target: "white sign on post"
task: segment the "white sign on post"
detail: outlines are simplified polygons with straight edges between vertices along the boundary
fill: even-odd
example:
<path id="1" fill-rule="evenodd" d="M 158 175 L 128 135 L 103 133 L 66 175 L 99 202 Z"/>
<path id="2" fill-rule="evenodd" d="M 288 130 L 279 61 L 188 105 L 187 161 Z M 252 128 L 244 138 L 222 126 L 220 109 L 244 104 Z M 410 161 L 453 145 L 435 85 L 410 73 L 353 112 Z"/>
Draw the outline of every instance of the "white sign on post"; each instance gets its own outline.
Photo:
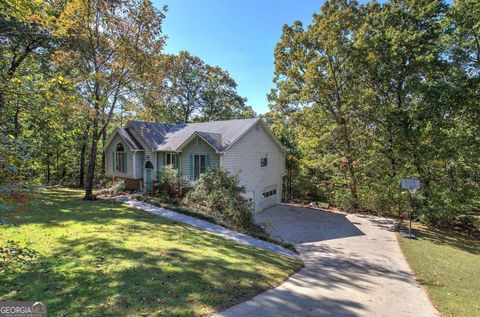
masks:
<path id="1" fill-rule="evenodd" d="M 412 222 L 412 201 L 411 203 L 412 198 L 412 194 L 416 192 L 416 190 L 420 188 L 420 181 L 417 179 L 402 179 L 401 182 L 401 189 L 405 189 L 410 191 L 409 198 L 410 196 L 409 203 L 410 201 L 409 216 L 409 228 L 408 235 L 405 235 L 401 233 L 403 237 L 407 237 L 412 239 L 416 239 L 414 235 L 413 236 L 411 232 Z"/>
<path id="2" fill-rule="evenodd" d="M 402 179 L 401 181 L 401 185 L 402 189 L 406 189 L 410 190 L 414 192 L 418 189 L 420 188 L 420 181 L 417 179 Z"/>

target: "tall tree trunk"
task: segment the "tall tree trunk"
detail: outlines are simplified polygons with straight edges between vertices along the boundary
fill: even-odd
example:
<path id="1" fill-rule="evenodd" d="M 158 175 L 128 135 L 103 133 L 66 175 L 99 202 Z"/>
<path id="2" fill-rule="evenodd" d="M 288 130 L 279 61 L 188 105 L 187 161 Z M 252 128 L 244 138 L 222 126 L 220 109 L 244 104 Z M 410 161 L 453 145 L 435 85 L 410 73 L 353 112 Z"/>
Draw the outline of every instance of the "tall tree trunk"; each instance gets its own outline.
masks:
<path id="1" fill-rule="evenodd" d="M 95 196 L 93 195 L 94 179 L 95 169 L 97 156 L 98 146 L 98 131 L 94 128 L 90 150 L 89 158 L 89 162 L 87 172 L 87 176 L 86 183 L 84 200 L 95 200 Z"/>
<path id="2" fill-rule="evenodd" d="M 101 171 L 103 175 L 105 175 L 106 169 L 106 159 L 105 152 L 102 150 L 102 158 Z M 105 145 L 107 137 L 107 134 L 106 129 L 104 129 L 102 135 L 102 149 Z"/>
<path id="3" fill-rule="evenodd" d="M 83 134 L 81 141 L 81 147 L 79 163 L 79 170 L 78 187 L 83 188 L 84 188 L 85 184 L 85 157 L 87 149 L 89 133 L 90 131 L 90 125 L 87 125 L 87 126 Z"/>
<path id="4" fill-rule="evenodd" d="M 20 111 L 20 107 L 17 103 L 15 110 L 14 121 L 14 135 L 15 139 L 17 139 L 20 133 L 20 128 L 19 117 Z"/>
<path id="5" fill-rule="evenodd" d="M 353 201 L 352 202 L 352 208 L 357 209 L 358 207 L 358 202 L 357 183 L 356 176 L 352 160 L 348 158 L 347 164 L 347 168 L 350 180 L 349 185 L 351 196 Z"/>
<path id="6" fill-rule="evenodd" d="M 352 200 L 352 208 L 357 209 L 358 207 L 358 202 L 357 183 L 356 174 L 354 165 L 355 159 L 354 153 L 352 145 L 351 134 L 349 130 L 347 125 L 347 121 L 343 118 L 341 118 L 342 132 L 343 130 L 342 136 L 345 140 L 346 148 L 347 169 L 349 181 L 349 187 Z"/>
<path id="7" fill-rule="evenodd" d="M 94 118 L 92 124 L 92 134 L 90 150 L 89 158 L 89 162 L 87 170 L 87 176 L 86 183 L 84 200 L 95 200 L 95 196 L 93 194 L 94 180 L 96 164 L 99 136 L 100 138 L 98 127 L 98 118 Z M 97 96 L 96 100 L 99 100 L 98 95 Z"/>
<path id="8" fill-rule="evenodd" d="M 397 173 L 397 162 L 395 156 L 394 149 L 394 145 L 393 128 L 391 124 L 389 124 L 387 134 L 388 132 L 388 141 L 386 149 L 388 159 L 390 163 L 390 171 L 389 175 L 392 179 L 396 177 Z"/>

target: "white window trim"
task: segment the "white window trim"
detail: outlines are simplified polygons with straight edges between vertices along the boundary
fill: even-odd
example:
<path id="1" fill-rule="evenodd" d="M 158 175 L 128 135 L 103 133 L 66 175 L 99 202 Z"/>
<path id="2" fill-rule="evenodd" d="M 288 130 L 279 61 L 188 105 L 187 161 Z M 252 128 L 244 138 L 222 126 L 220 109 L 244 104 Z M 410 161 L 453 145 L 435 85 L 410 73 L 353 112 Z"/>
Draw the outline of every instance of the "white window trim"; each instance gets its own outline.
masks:
<path id="1" fill-rule="evenodd" d="M 193 153 L 193 171 L 192 176 L 193 174 L 193 179 L 196 180 L 200 178 L 200 175 L 206 171 L 207 171 L 207 158 L 208 154 Z M 195 175 L 195 170 L 196 156 L 200 157 L 199 158 L 199 164 L 200 164 L 199 168 L 199 172 L 196 178 Z M 204 158 L 204 170 L 202 173 L 201 168 L 201 159 L 202 155 Z"/>
<path id="2" fill-rule="evenodd" d="M 125 162 L 126 160 L 127 152 L 125 151 L 125 146 L 121 143 L 120 142 L 116 145 L 114 154 L 115 162 L 115 163 L 113 167 L 113 171 L 117 173 L 127 174 L 127 166 Z M 123 151 L 117 151 L 118 145 L 121 144 L 123 149 L 124 149 Z M 119 169 L 119 159 L 121 156 L 121 160 L 123 169 Z"/>
<path id="3" fill-rule="evenodd" d="M 263 168 L 269 167 L 268 166 L 268 153 L 265 153 L 261 155 L 260 158 L 260 167 Z M 266 163 L 265 165 L 261 165 L 263 164 L 263 160 L 266 159 Z"/>
<path id="4" fill-rule="evenodd" d="M 277 194 L 277 186 L 276 184 L 274 185 L 266 186 L 263 191 L 262 196 L 264 198 L 266 198 Z"/>

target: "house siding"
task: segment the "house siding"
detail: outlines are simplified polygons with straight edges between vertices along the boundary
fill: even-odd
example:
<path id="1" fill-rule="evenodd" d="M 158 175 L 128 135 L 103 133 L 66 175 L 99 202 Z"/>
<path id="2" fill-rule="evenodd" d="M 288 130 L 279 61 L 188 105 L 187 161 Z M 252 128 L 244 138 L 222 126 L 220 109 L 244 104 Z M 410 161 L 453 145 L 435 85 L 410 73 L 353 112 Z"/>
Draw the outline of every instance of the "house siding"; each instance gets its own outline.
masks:
<path id="1" fill-rule="evenodd" d="M 277 192 L 275 199 L 277 204 L 281 203 L 282 189 L 282 176 L 285 171 L 285 154 L 259 122 L 256 126 L 252 128 L 226 151 L 222 157 L 222 166 L 233 175 L 238 175 L 240 185 L 244 186 L 247 192 L 246 197 L 252 198 L 255 203 L 255 210 L 259 211 L 264 209 L 267 202 L 263 197 L 263 192 L 265 187 L 273 185 L 277 185 Z M 268 154 L 268 164 L 265 168 L 260 166 L 260 159 L 263 154 Z"/>
<path id="2" fill-rule="evenodd" d="M 112 141 L 107 148 L 106 153 L 106 169 L 107 175 L 111 176 L 115 176 L 125 178 L 133 178 L 133 152 L 130 151 L 128 146 L 119 135 L 116 135 Z M 114 170 L 113 161 L 114 154 L 118 143 L 122 144 L 127 154 L 127 162 L 126 166 L 127 168 L 125 173 L 119 172 Z"/>
<path id="3" fill-rule="evenodd" d="M 143 177 L 143 168 L 145 163 L 144 160 L 144 152 L 136 152 L 138 153 L 134 153 L 135 159 L 134 176 L 135 179 L 142 179 Z"/>
<path id="4" fill-rule="evenodd" d="M 153 169 L 152 174 L 155 180 L 158 168 L 157 153 L 151 150 L 150 148 L 139 134 L 132 127 L 128 130 L 133 136 L 143 147 L 144 151 L 136 153 L 138 154 L 136 162 L 137 176 L 139 179 L 143 179 L 146 181 L 145 177 L 144 168 L 147 161 L 149 160 L 153 165 Z M 148 160 L 147 159 L 148 155 Z"/>
<path id="5" fill-rule="evenodd" d="M 219 160 L 219 156 L 212 147 L 200 138 L 196 137 L 186 146 L 184 148 L 181 155 L 181 172 L 182 178 L 190 178 L 190 155 L 200 154 L 201 155 L 210 155 L 210 168 L 215 169 L 219 168 L 220 165 Z M 197 138 L 200 140 L 197 144 Z"/>

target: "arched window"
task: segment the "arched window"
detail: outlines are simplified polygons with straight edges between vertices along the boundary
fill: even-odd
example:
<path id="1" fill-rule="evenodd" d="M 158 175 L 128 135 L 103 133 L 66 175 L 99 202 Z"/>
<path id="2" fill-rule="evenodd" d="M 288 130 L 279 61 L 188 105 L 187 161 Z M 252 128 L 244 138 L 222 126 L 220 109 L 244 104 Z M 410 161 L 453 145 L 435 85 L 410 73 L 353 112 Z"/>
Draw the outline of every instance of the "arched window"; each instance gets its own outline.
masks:
<path id="1" fill-rule="evenodd" d="M 122 143 L 118 143 L 116 147 L 116 151 L 114 157 L 114 165 L 115 171 L 121 172 L 124 173 L 127 171 L 127 154 L 124 150 L 124 147 Z"/>
<path id="2" fill-rule="evenodd" d="M 148 169 L 153 169 L 153 164 L 149 161 L 147 161 L 145 165 L 145 168 Z"/>

